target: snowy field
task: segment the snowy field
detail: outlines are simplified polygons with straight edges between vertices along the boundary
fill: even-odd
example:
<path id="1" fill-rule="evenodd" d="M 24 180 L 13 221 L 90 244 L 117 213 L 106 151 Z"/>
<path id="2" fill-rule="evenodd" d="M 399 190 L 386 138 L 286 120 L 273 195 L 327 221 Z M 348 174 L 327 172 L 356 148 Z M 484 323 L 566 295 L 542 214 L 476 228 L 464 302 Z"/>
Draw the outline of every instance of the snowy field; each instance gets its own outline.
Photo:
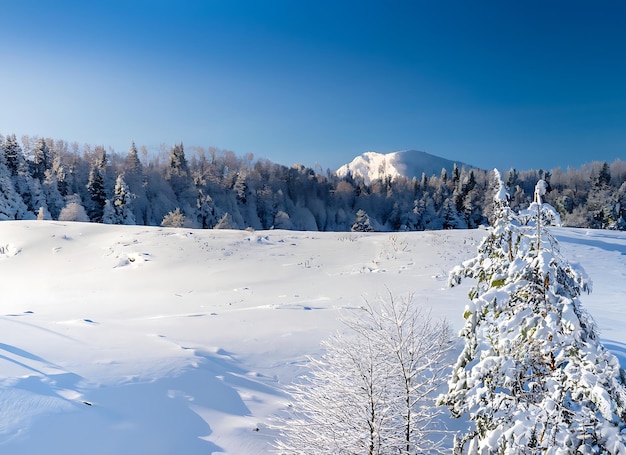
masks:
<path id="1" fill-rule="evenodd" d="M 337 318 L 343 312 L 390 292 L 403 297 L 414 291 L 416 302 L 432 309 L 434 318 L 444 317 L 459 331 L 470 280 L 458 288 L 446 289 L 447 273 L 453 266 L 474 255 L 485 230 L 363 234 L 274 231 L 257 232 L 173 229 L 34 221 L 0 222 L 0 271 L 2 291 L 0 318 L 0 454 L 259 454 L 271 452 L 271 417 L 286 406 L 283 387 L 305 371 L 305 357 L 320 353 L 319 342 L 339 328 Z M 604 344 L 626 365 L 626 232 L 554 229 L 566 259 L 582 264 L 594 282 L 594 292 L 580 298 L 600 326 Z"/>

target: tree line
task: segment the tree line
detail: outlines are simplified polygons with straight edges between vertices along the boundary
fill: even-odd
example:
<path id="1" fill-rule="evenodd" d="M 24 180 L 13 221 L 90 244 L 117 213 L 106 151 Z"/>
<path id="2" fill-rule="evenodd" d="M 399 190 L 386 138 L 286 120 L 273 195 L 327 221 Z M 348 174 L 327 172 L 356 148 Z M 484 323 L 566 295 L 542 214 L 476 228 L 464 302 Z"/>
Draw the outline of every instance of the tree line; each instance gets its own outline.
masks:
<path id="1" fill-rule="evenodd" d="M 154 155 L 132 143 L 126 154 L 116 153 L 101 146 L 81 145 L 60 140 L 24 136 L 19 140 L 12 134 L 0 138 L 0 220 L 39 219 L 86 221 L 115 224 L 163 225 L 199 228 L 279 229 L 326 231 L 373 230 L 387 231 L 474 228 L 487 223 L 491 208 L 488 171 L 455 167 L 450 173 L 444 169 L 439 175 L 423 175 L 419 178 L 383 178 L 366 185 L 359 176 L 339 177 L 329 170 L 313 169 L 298 164 L 288 167 L 249 155 L 239 156 L 231 151 L 214 148 L 192 147 L 186 150 L 181 142 Z M 618 229 L 626 229 L 626 163 L 618 160 L 612 163 L 593 162 L 578 169 L 517 171 L 512 169 L 505 173 L 505 183 L 511 190 L 511 207 L 516 210 L 528 207 L 532 201 L 534 182 L 541 178 L 549 184 L 545 200 L 556 208 L 566 226 Z"/>

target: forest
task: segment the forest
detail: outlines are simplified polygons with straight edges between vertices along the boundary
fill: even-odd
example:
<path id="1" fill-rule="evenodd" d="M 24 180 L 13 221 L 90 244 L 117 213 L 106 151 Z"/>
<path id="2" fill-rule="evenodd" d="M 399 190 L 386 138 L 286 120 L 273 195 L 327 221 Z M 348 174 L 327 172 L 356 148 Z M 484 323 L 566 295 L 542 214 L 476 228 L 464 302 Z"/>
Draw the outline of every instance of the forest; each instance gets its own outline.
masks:
<path id="1" fill-rule="evenodd" d="M 313 169 L 297 164 L 289 167 L 247 154 L 240 156 L 231 151 L 208 147 L 161 146 L 159 153 L 149 153 L 146 147 L 130 143 L 128 153 L 120 154 L 104 147 L 52 139 L 9 134 L 0 138 L 0 220 L 40 219 L 197 228 L 278 229 L 321 231 L 401 231 L 475 228 L 486 224 L 490 214 L 494 190 L 489 185 L 491 170 L 456 167 L 449 174 L 445 169 L 438 175 L 423 175 L 419 178 L 382 178 L 367 185 L 357 176 L 338 177 L 331 170 Z M 612 163 L 592 161 L 578 169 L 526 170 L 511 169 L 501 173 L 511 196 L 511 209 L 525 209 L 532 201 L 535 183 L 542 178 L 548 185 L 545 201 L 558 209 L 564 226 L 626 230 L 626 163 L 617 159 Z"/>

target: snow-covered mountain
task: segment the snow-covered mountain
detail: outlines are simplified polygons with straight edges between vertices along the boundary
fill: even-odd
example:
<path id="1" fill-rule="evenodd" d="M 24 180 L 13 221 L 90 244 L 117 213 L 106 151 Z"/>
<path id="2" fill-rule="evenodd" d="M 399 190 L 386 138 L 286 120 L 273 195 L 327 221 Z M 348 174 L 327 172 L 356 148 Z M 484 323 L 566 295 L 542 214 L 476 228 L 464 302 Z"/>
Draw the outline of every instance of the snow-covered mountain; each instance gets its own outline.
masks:
<path id="1" fill-rule="evenodd" d="M 468 166 L 461 162 L 446 159 L 421 151 L 409 150 L 386 153 L 367 152 L 357 157 L 349 163 L 342 166 L 336 171 L 337 176 L 344 177 L 350 172 L 353 176 L 360 175 L 368 185 L 374 180 L 389 176 L 393 178 L 400 176 L 421 178 L 423 172 L 428 176 L 439 175 L 444 167 L 451 174 L 455 162 L 459 167 Z"/>

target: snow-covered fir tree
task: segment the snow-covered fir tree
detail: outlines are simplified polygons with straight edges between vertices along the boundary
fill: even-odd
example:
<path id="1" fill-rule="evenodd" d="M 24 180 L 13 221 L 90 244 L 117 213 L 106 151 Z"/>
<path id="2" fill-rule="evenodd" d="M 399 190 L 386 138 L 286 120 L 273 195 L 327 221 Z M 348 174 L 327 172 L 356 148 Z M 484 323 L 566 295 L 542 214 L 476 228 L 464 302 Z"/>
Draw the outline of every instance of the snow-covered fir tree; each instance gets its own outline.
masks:
<path id="1" fill-rule="evenodd" d="M 89 196 L 89 203 L 87 210 L 90 219 L 95 222 L 102 222 L 107 198 L 104 177 L 107 160 L 106 152 L 102 149 L 101 149 L 92 164 L 89 174 L 89 179 L 86 186 Z"/>
<path id="2" fill-rule="evenodd" d="M 147 181 L 143 165 L 140 161 L 137 148 L 133 141 L 124 162 L 124 179 L 130 192 L 134 194 L 133 206 L 134 218 L 138 224 L 148 224 L 149 203 L 146 192 Z"/>
<path id="3" fill-rule="evenodd" d="M 9 169 L 5 165 L 3 156 L 0 156 L 0 220 L 12 220 L 23 219 L 24 215 L 27 211 L 27 209 L 22 199 L 16 190 Z"/>
<path id="4" fill-rule="evenodd" d="M 20 166 L 20 162 L 24 159 L 22 150 L 14 133 L 6 137 L 3 144 L 4 160 L 6 166 L 10 172 L 12 176 L 17 175 L 18 170 Z"/>
<path id="5" fill-rule="evenodd" d="M 166 169 L 166 179 L 169 183 L 180 205 L 182 212 L 193 218 L 197 192 L 193 185 L 193 181 L 182 142 L 171 148 L 168 165 Z"/>
<path id="6" fill-rule="evenodd" d="M 43 138 L 37 140 L 35 147 L 32 150 L 33 156 L 32 166 L 31 164 L 33 178 L 37 179 L 42 182 L 45 179 L 47 170 L 51 169 L 52 165 L 51 156 L 50 151 L 46 142 Z"/>
<path id="7" fill-rule="evenodd" d="M 41 185 L 46 204 L 52 219 L 57 219 L 61 210 L 65 204 L 65 200 L 59 189 L 59 183 L 56 174 L 51 170 L 46 170 L 44 179 Z"/>
<path id="8" fill-rule="evenodd" d="M 356 232 L 371 232 L 375 230 L 371 222 L 369 215 L 363 209 L 359 209 L 356 214 L 356 219 L 352 226 L 351 231 Z"/>
<path id="9" fill-rule="evenodd" d="M 203 229 L 211 228 L 218 222 L 215 207 L 213 200 L 210 195 L 205 195 L 203 191 L 199 188 L 196 206 L 197 221 L 197 225 Z"/>
<path id="10" fill-rule="evenodd" d="M 113 224 L 132 225 L 136 224 L 133 211 L 133 204 L 135 196 L 130 192 L 122 175 L 121 174 L 117 177 L 114 190 L 114 194 L 112 199 L 106 201 L 103 213 L 103 222 L 107 224 Z"/>
<path id="11" fill-rule="evenodd" d="M 39 180 L 33 178 L 31 174 L 30 163 L 26 159 L 23 152 L 16 139 L 15 135 L 8 135 L 3 145 L 4 153 L 4 162 L 9 171 L 10 177 L 13 183 L 13 187 L 21 199 L 26 209 L 18 213 L 16 219 L 35 219 L 39 208 L 46 205 L 45 197 Z"/>
<path id="12" fill-rule="evenodd" d="M 556 211 L 542 201 L 546 188 L 545 182 L 539 181 L 535 189 L 535 202 L 522 214 L 523 222 L 510 210 L 502 181 L 496 171 L 497 188 L 494 204 L 493 227 L 478 249 L 478 256 L 451 271 L 451 285 L 467 277 L 477 279 L 464 314 L 467 323 L 461 332 L 465 345 L 452 371 L 448 392 L 440 397 L 440 403 L 447 405 L 454 417 L 469 415 L 474 426 L 455 441 L 454 453 L 487 454 L 626 454 L 626 388 L 618 360 L 601 344 L 595 323 L 583 307 L 579 298 L 582 293 L 590 290 L 590 283 L 583 271 L 567 262 L 560 254 L 557 241 L 544 226 L 558 218 Z"/>

